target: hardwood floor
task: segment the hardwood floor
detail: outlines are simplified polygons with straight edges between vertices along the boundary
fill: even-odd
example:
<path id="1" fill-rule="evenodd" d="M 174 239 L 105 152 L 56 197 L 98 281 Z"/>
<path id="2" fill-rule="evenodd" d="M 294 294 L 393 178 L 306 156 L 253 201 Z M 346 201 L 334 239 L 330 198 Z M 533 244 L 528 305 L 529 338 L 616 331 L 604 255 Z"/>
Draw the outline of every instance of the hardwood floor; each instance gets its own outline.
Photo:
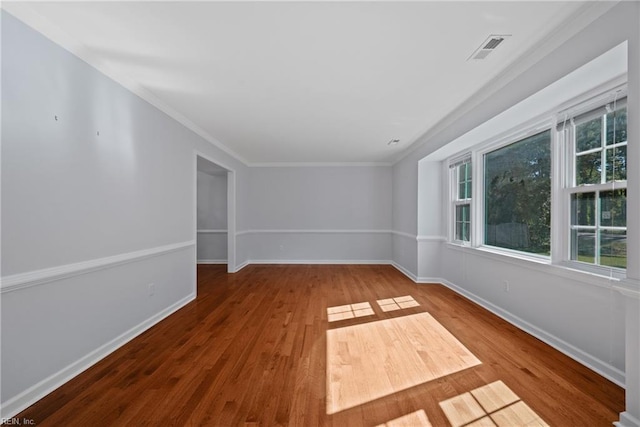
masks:
<path id="1" fill-rule="evenodd" d="M 420 425 L 513 425 L 521 414 L 538 414 L 538 425 L 565 426 L 610 426 L 624 408 L 624 390 L 441 285 L 416 285 L 390 266 L 250 266 L 233 275 L 226 275 L 224 266 L 198 266 L 198 299 L 18 415 L 44 426 L 212 425 L 217 426 L 254 425 L 339 426 Z M 419 347 L 411 357 L 430 358 L 430 343 L 441 348 L 440 339 L 423 337 L 441 329 L 467 351 L 481 362 L 468 364 L 441 375 L 414 376 L 420 379 L 407 383 L 391 378 L 397 370 L 413 370 L 411 360 L 396 352 L 406 351 L 402 332 Z M 326 390 L 337 393 L 352 390 L 363 395 L 351 408 L 333 410 Z M 368 384 L 396 383 L 393 389 L 375 393 Z M 338 370 L 350 387 L 340 385 L 335 374 L 328 382 L 327 373 Z M 358 340 L 361 354 L 354 353 L 351 338 Z M 441 369 L 447 354 L 434 366 L 420 369 Z M 433 318 L 431 332 L 421 331 Z M 328 307 L 331 314 L 344 313 L 328 321 Z M 394 353 L 397 358 L 381 356 L 380 352 Z M 372 342 L 366 336 L 382 337 Z M 360 362 L 360 371 L 350 368 Z M 507 406 L 501 415 L 494 411 Z"/>

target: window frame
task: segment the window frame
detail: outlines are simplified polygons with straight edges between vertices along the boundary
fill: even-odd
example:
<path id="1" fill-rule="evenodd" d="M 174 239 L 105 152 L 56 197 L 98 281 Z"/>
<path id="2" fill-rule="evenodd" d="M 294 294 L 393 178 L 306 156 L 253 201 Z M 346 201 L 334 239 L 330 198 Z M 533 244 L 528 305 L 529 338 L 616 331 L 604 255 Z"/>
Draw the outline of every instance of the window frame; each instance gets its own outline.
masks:
<path id="1" fill-rule="evenodd" d="M 505 147 L 542 132 L 550 130 L 552 158 L 551 173 L 554 173 L 553 159 L 555 136 L 553 129 L 555 122 L 546 114 L 533 119 L 474 146 L 470 151 L 452 158 L 448 161 L 449 167 L 449 234 L 448 242 L 460 246 L 466 246 L 538 262 L 549 262 L 550 256 L 536 254 L 484 244 L 484 155 Z M 472 194 L 470 210 L 471 219 L 470 242 L 455 239 L 455 205 L 457 194 L 458 182 L 457 167 L 452 166 L 460 163 L 463 158 L 470 158 L 472 170 Z"/>
<path id="2" fill-rule="evenodd" d="M 571 259 L 571 195 L 579 191 L 571 191 L 569 185 L 574 177 L 575 157 L 569 149 L 566 132 L 560 132 L 560 126 L 567 123 L 571 118 L 598 108 L 612 102 L 616 96 L 618 100 L 627 97 L 627 81 L 625 75 L 586 91 L 560 104 L 533 118 L 466 149 L 462 155 L 451 156 L 448 161 L 449 166 L 463 156 L 471 156 L 472 169 L 471 230 L 469 242 L 455 240 L 455 210 L 454 199 L 457 189 L 457 179 L 449 167 L 448 243 L 463 250 L 477 250 L 490 256 L 503 256 L 518 262 L 533 262 L 554 267 L 553 271 L 565 271 L 561 274 L 586 274 L 597 281 L 606 278 L 610 280 L 618 280 L 626 277 L 626 269 L 614 267 L 589 264 Z M 551 158 L 551 214 L 550 223 L 551 231 L 549 256 L 508 249 L 484 244 L 484 198 L 484 155 L 546 130 L 550 130 Z M 579 187 L 583 192 L 608 191 L 627 188 L 625 180 Z M 571 137 L 571 151 L 575 143 Z M 606 157 L 606 145 L 602 151 Z M 618 146 L 624 144 L 611 144 Z"/>
<path id="3" fill-rule="evenodd" d="M 481 235 L 479 236 L 478 247 L 487 248 L 495 252 L 502 252 L 512 255 L 516 254 L 521 257 L 538 260 L 550 261 L 551 257 L 551 253 L 548 255 L 538 254 L 514 249 L 491 245 L 485 243 L 485 220 L 484 215 L 486 211 L 485 200 L 485 156 L 488 154 L 517 143 L 544 132 L 549 131 L 549 145 L 551 159 L 550 172 L 550 200 L 553 201 L 553 156 L 555 140 L 552 121 L 548 119 L 534 122 L 520 131 L 504 138 L 495 144 L 490 144 L 484 149 L 478 152 L 480 161 L 481 175 L 478 181 L 481 181 L 482 191 L 480 199 L 481 207 L 479 210 L 481 215 L 478 228 L 481 229 Z M 551 213 L 550 226 L 552 221 L 553 213 Z M 551 246 L 551 235 L 550 238 L 550 252 L 552 251 Z"/>
<path id="4" fill-rule="evenodd" d="M 449 180 L 450 186 L 449 193 L 449 207 L 450 211 L 448 217 L 450 218 L 449 241 L 462 246 L 470 246 L 474 227 L 473 222 L 473 197 L 475 184 L 473 175 L 475 170 L 470 153 L 465 153 L 464 155 L 454 159 L 449 162 Z M 458 239 L 457 230 L 457 225 L 458 221 L 457 214 L 457 207 L 469 205 L 469 240 Z M 471 176 L 465 182 L 471 182 L 471 196 L 463 199 L 459 198 L 460 174 L 460 167 L 464 165 L 471 165 Z"/>
<path id="5" fill-rule="evenodd" d="M 624 104 L 616 107 L 614 111 L 626 107 L 627 88 L 626 83 L 614 89 L 601 94 L 588 101 L 575 105 L 569 113 L 565 111 L 565 119 L 563 123 L 559 123 L 555 133 L 562 142 L 563 149 L 561 154 L 565 171 L 560 191 L 565 209 L 562 218 L 562 222 L 565 228 L 562 233 L 561 249 L 562 255 L 558 262 L 567 267 L 600 275 L 613 277 L 621 279 L 626 277 L 626 268 L 604 265 L 597 263 L 599 256 L 599 233 L 604 229 L 609 229 L 617 231 L 627 231 L 627 227 L 602 226 L 600 218 L 600 194 L 604 192 L 627 189 L 627 180 L 606 181 L 606 153 L 609 148 L 628 147 L 628 139 L 623 143 L 614 143 L 607 147 L 606 142 L 606 114 L 600 115 L 603 122 L 602 131 L 602 142 L 599 147 L 584 151 L 579 155 L 594 152 L 600 152 L 602 172 L 599 183 L 591 184 L 577 184 L 576 158 L 580 156 L 576 153 L 576 126 L 580 124 L 575 124 L 572 118 L 569 122 L 566 116 L 576 117 L 600 109 L 615 101 L 624 99 Z M 571 215 L 571 201 L 573 194 L 595 193 L 596 215 L 595 225 L 591 226 L 573 225 Z M 594 231 L 596 241 L 594 251 L 595 263 L 589 263 L 572 258 L 572 233 L 573 229 L 589 229 Z M 611 96 L 611 92 L 615 93 L 613 100 Z"/>

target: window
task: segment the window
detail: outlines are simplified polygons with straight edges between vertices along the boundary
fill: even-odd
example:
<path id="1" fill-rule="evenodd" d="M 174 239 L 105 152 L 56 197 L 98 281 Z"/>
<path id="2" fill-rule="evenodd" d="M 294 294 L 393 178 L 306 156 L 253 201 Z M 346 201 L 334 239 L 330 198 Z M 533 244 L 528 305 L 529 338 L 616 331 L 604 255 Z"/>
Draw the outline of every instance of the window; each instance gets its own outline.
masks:
<path id="1" fill-rule="evenodd" d="M 627 129 L 626 84 L 618 84 L 605 93 L 587 93 L 580 96 L 578 102 L 565 104 L 568 108 L 534 118 L 496 139 L 478 143 L 470 152 L 449 161 L 450 241 L 459 245 L 485 249 L 516 257 L 554 264 L 617 278 L 624 277 L 627 261 Z M 475 178 L 472 198 L 472 174 Z M 552 123 L 558 123 L 556 128 L 551 128 Z"/>
<path id="2" fill-rule="evenodd" d="M 626 99 L 616 102 L 581 115 L 574 118 L 570 148 L 571 152 L 572 174 L 569 187 L 570 211 L 570 260 L 596 265 L 626 269 L 626 178 L 627 152 Z"/>
<path id="3" fill-rule="evenodd" d="M 460 242 L 469 242 L 471 230 L 471 212 L 472 190 L 472 165 L 469 156 L 463 160 L 453 164 L 452 166 L 454 177 L 453 182 L 455 183 L 454 188 L 453 206 L 454 218 L 454 240 Z"/>
<path id="4" fill-rule="evenodd" d="M 551 175 L 551 131 L 547 130 L 492 151 L 484 155 L 484 243 L 487 245 L 541 255 L 550 255 Z"/>

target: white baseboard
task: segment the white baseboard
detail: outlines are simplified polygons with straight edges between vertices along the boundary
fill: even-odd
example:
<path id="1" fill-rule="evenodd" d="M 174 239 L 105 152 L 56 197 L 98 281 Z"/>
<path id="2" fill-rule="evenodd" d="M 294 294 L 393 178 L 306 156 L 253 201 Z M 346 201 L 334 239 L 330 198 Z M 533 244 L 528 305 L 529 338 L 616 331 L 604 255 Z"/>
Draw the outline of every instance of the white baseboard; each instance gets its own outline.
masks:
<path id="1" fill-rule="evenodd" d="M 417 283 L 422 284 L 442 284 L 445 279 L 438 277 L 418 277 L 416 281 Z"/>
<path id="2" fill-rule="evenodd" d="M 461 295 L 467 298 L 522 330 L 539 339 L 552 347 L 613 382 L 621 387 L 625 388 L 625 373 L 605 362 L 590 355 L 569 343 L 545 331 L 504 309 L 444 279 L 440 279 L 440 283 Z"/>
<path id="3" fill-rule="evenodd" d="M 212 260 L 208 260 L 204 259 L 206 260 L 197 260 L 197 264 L 209 264 L 216 265 L 223 264 L 227 264 L 228 261 L 225 259 Z"/>
<path id="4" fill-rule="evenodd" d="M 611 365 L 586 353 L 580 349 L 553 335 L 545 331 L 504 309 L 466 290 L 443 278 L 418 277 L 396 262 L 391 262 L 393 266 L 412 280 L 417 283 L 440 283 L 457 293 L 467 298 L 522 330 L 539 339 L 559 351 L 620 386 L 625 388 L 625 373 Z M 640 427 L 640 424 L 633 424 L 635 419 L 629 415 L 623 420 L 621 413 L 621 422 L 620 427 Z"/>
<path id="5" fill-rule="evenodd" d="M 640 419 L 637 418 L 625 411 L 625 412 L 620 413 L 620 420 L 616 422 L 613 423 L 614 426 L 619 427 L 640 427 Z"/>
<path id="6" fill-rule="evenodd" d="M 11 418 L 89 368 L 122 346 L 178 310 L 196 298 L 196 294 L 191 294 L 137 325 L 57 372 L 7 401 L 2 403 L 0 418 L 5 419 Z"/>
<path id="7" fill-rule="evenodd" d="M 387 260 L 249 260 L 235 267 L 236 272 L 251 264 L 336 264 L 391 265 L 416 283 L 440 283 L 476 303 L 524 331 L 532 335 L 622 387 L 624 387 L 625 379 L 624 372 L 588 354 L 583 351 L 486 300 L 442 278 L 418 277 L 400 264 Z M 9 400 L 2 403 L 1 418 L 11 418 L 116 350 L 196 298 L 196 294 L 191 294 L 134 327 L 73 363 Z M 624 411 L 620 416 L 620 421 L 613 424 L 619 427 L 640 427 L 640 421 Z M 217 262 L 222 260 L 208 260 Z"/>
<path id="8" fill-rule="evenodd" d="M 250 265 L 250 261 L 246 261 L 242 263 L 238 265 L 237 265 L 233 271 L 230 272 L 232 273 L 236 273 L 238 272 L 249 265 Z"/>
<path id="9" fill-rule="evenodd" d="M 279 265 L 284 264 L 303 264 L 326 265 L 390 265 L 392 262 L 388 260 L 281 260 L 277 259 L 275 260 L 251 260 L 246 263 L 251 264 L 261 265 L 268 264 L 275 264 Z"/>
<path id="10" fill-rule="evenodd" d="M 416 283 L 418 279 L 417 276 L 401 265 L 394 261 L 391 261 L 390 264 L 410 279 Z"/>
<path id="11" fill-rule="evenodd" d="M 442 284 L 444 279 L 437 277 L 419 277 L 414 274 L 407 269 L 394 261 L 393 261 L 389 263 L 406 276 L 416 283 L 421 284 Z"/>
<path id="12" fill-rule="evenodd" d="M 290 264 L 301 265 L 305 264 L 322 265 L 393 265 L 394 263 L 389 260 L 248 260 L 236 266 L 233 273 L 235 273 L 250 265 L 283 265 Z"/>

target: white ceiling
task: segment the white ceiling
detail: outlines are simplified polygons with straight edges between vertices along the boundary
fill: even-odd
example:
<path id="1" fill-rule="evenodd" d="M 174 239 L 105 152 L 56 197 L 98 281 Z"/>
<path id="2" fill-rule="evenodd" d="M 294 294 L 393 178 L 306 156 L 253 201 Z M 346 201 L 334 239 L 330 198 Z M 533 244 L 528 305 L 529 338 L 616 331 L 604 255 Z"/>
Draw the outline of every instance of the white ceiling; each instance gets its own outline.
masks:
<path id="1" fill-rule="evenodd" d="M 54 27 L 83 47 L 107 69 L 134 82 L 211 139 L 215 139 L 247 163 L 389 162 L 514 62 L 587 7 L 584 2 L 257 2 L 56 2 L 15 4 L 4 2 L 3 7 L 20 18 L 30 17 L 29 25 Z M 485 60 L 466 60 L 490 34 L 512 34 L 506 41 Z M 393 137 L 401 140 L 397 146 L 386 145 Z"/>

